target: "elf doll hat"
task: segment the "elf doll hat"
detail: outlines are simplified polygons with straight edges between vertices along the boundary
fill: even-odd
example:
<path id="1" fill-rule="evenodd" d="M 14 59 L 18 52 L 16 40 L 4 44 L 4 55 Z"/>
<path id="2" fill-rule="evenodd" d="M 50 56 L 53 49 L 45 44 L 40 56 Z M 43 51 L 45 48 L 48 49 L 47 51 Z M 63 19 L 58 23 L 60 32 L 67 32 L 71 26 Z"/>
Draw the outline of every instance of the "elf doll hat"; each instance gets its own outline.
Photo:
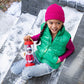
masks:
<path id="1" fill-rule="evenodd" d="M 28 45 L 27 48 L 27 50 L 32 50 L 31 45 Z"/>

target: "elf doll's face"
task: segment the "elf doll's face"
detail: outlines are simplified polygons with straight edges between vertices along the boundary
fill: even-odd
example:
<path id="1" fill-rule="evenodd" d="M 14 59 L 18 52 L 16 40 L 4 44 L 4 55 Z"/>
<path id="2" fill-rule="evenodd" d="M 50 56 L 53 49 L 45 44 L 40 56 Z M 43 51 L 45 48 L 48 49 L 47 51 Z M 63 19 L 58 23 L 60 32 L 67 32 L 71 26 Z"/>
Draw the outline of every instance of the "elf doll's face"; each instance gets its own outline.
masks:
<path id="1" fill-rule="evenodd" d="M 31 53 L 33 51 L 28 51 L 28 53 Z"/>
<path id="2" fill-rule="evenodd" d="M 28 49 L 27 52 L 28 53 L 32 53 L 32 49 Z"/>

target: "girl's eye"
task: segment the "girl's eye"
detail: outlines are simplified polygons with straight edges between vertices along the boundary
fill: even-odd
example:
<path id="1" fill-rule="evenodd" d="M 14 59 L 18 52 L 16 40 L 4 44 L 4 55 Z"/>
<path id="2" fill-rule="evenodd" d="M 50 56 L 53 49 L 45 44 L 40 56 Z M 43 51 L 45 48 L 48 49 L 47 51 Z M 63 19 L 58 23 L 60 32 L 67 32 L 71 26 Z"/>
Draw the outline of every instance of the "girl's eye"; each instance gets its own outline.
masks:
<path id="1" fill-rule="evenodd" d="M 60 22 L 59 22 L 56 24 L 60 24 Z"/>
<path id="2" fill-rule="evenodd" d="M 49 24 L 53 24 L 53 22 L 49 22 Z"/>

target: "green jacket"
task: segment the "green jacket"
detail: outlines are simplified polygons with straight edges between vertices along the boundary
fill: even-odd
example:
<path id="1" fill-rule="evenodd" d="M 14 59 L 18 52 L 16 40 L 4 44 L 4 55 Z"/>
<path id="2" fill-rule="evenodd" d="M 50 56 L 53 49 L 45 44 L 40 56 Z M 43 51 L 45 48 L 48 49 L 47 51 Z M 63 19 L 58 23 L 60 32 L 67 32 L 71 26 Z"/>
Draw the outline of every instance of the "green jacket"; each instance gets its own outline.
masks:
<path id="1" fill-rule="evenodd" d="M 46 63 L 54 69 L 56 69 L 60 66 L 61 62 L 60 63 L 56 63 L 58 59 L 59 56 L 63 55 L 66 51 L 66 46 L 71 36 L 65 29 L 64 25 L 62 29 L 62 30 L 59 31 L 53 41 L 52 40 L 51 34 L 49 30 L 48 25 L 46 29 L 45 29 L 43 34 L 41 38 L 41 44 L 37 46 L 37 51 L 35 53 L 39 61 L 43 63 Z M 45 23 L 44 22 L 41 26 L 41 30 L 42 30 Z"/>

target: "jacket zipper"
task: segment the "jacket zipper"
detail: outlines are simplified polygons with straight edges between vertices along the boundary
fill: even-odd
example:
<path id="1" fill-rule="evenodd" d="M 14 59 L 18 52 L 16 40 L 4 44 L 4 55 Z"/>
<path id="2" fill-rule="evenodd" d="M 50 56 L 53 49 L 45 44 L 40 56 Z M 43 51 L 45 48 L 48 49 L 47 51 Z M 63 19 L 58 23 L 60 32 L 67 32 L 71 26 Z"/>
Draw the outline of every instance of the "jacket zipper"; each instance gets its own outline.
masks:
<path id="1" fill-rule="evenodd" d="M 43 57 L 47 51 L 50 46 L 51 45 L 49 45 L 44 52 L 45 53 L 41 56 Z"/>

